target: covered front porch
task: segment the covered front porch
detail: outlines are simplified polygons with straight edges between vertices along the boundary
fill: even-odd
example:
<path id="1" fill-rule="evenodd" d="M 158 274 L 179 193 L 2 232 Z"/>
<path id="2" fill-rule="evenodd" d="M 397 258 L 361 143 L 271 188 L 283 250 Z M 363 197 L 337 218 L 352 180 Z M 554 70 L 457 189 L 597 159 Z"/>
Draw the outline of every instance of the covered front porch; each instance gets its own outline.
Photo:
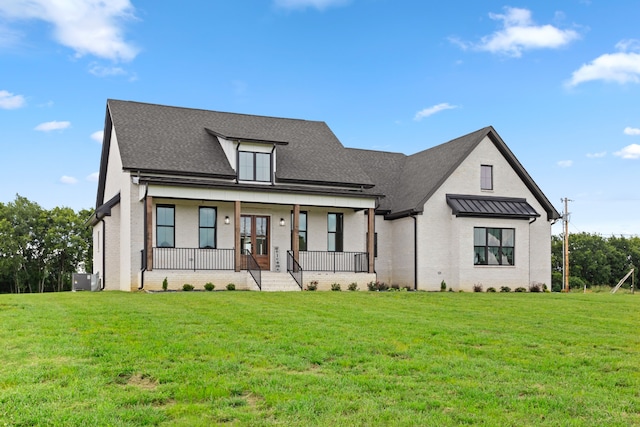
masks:
<path id="1" fill-rule="evenodd" d="M 252 191 L 241 192 L 243 200 L 228 200 L 231 196 L 228 191 L 207 190 L 207 197 L 184 198 L 186 189 L 180 188 L 181 199 L 164 187 L 154 187 L 149 185 L 142 200 L 144 207 L 144 247 L 141 251 L 140 281 L 144 289 L 161 289 L 165 276 L 171 289 L 180 289 L 185 282 L 201 289 L 208 282 L 214 283 L 217 289 L 224 289 L 228 283 L 233 283 L 237 289 L 258 290 L 303 290 L 311 281 L 318 282 L 318 289 L 329 289 L 333 283 L 340 283 L 345 290 L 349 283 L 358 282 L 360 289 L 366 289 L 366 283 L 375 279 L 374 236 L 374 200 L 369 197 L 342 197 L 319 195 L 269 194 L 266 198 L 264 193 Z M 303 199 L 306 203 L 291 203 Z"/>

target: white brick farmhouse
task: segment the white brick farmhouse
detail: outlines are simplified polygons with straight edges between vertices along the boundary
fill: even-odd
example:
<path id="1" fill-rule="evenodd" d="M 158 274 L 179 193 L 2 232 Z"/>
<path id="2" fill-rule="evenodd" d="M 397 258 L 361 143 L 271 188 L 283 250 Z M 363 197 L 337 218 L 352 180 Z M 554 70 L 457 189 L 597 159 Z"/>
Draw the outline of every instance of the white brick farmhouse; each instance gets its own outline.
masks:
<path id="1" fill-rule="evenodd" d="M 474 285 L 526 287 L 532 283 L 550 284 L 551 225 L 560 215 L 491 126 L 412 155 L 345 148 L 324 122 L 236 114 L 115 100 L 108 100 L 96 206 L 91 222 L 94 240 L 94 272 L 99 275 L 104 290 L 160 289 L 166 277 L 171 290 L 181 288 L 185 282 L 200 288 L 210 281 L 219 289 L 233 282 L 238 289 L 267 290 L 300 290 L 317 280 L 319 289 L 327 289 L 339 282 L 344 290 L 353 281 L 363 290 L 369 281 L 379 281 L 419 290 L 439 290 L 443 280 L 448 288 L 470 290 Z"/>

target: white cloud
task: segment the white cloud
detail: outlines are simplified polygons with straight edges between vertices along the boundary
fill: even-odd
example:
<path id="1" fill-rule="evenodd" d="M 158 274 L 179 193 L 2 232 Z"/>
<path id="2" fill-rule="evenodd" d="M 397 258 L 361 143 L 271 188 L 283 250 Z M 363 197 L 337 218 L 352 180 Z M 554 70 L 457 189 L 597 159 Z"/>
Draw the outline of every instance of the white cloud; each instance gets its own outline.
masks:
<path id="1" fill-rule="evenodd" d="M 67 184 L 72 185 L 77 183 L 78 182 L 77 179 L 71 176 L 68 176 L 64 175 L 60 178 L 60 182 L 64 184 Z"/>
<path id="2" fill-rule="evenodd" d="M 573 161 L 571 160 L 561 160 L 563 161 L 558 161 L 557 164 L 559 167 L 566 168 L 570 167 L 573 165 Z"/>
<path id="3" fill-rule="evenodd" d="M 577 70 L 573 72 L 570 80 L 567 86 L 576 86 L 582 83 L 595 80 L 602 80 L 608 82 L 615 82 L 620 84 L 631 83 L 640 83 L 640 53 L 632 52 L 628 52 L 631 50 L 640 50 L 640 40 L 624 40 L 616 44 L 616 48 L 619 52 L 603 54 L 591 62 L 583 65 Z"/>
<path id="4" fill-rule="evenodd" d="M 427 117 L 437 113 L 444 110 L 459 108 L 457 107 L 459 106 L 451 105 L 448 103 L 441 103 L 431 107 L 423 109 L 415 114 L 414 120 L 419 121 Z"/>
<path id="5" fill-rule="evenodd" d="M 587 152 L 586 157 L 591 158 L 602 158 L 606 156 L 607 152 L 605 151 L 601 152 L 593 153 L 588 153 Z"/>
<path id="6" fill-rule="evenodd" d="M 33 19 L 45 21 L 53 26 L 53 37 L 57 42 L 74 50 L 77 56 L 82 56 L 88 54 L 113 60 L 132 60 L 138 54 L 138 49 L 130 43 L 124 40 L 123 22 L 133 19 L 134 9 L 129 0 L 111 0 L 107 1 L 97 0 L 5 0 L 0 3 L 0 15 L 4 16 L 6 20 L 28 20 Z"/>
<path id="7" fill-rule="evenodd" d="M 48 132 L 49 131 L 58 130 L 62 130 L 67 128 L 70 127 L 71 123 L 67 121 L 49 121 L 51 122 L 46 122 L 42 123 L 35 127 L 35 130 L 40 131 Z"/>
<path id="8" fill-rule="evenodd" d="M 525 50 L 538 49 L 555 49 L 564 46 L 581 36 L 575 31 L 569 29 L 563 30 L 551 25 L 535 25 L 531 17 L 531 11 L 526 9 L 506 7 L 504 14 L 489 13 L 489 17 L 494 20 L 502 22 L 502 29 L 497 31 L 490 35 L 482 37 L 479 43 L 464 42 L 454 38 L 449 40 L 465 49 L 471 47 L 484 51 L 516 57 L 520 57 Z"/>
<path id="9" fill-rule="evenodd" d="M 274 0 L 274 4 L 278 7 L 286 9 L 304 9 L 308 7 L 312 7 L 319 10 L 323 10 L 329 7 L 345 5 L 350 0 Z"/>
<path id="10" fill-rule="evenodd" d="M 102 66 L 94 62 L 89 65 L 89 72 L 94 75 L 98 77 L 104 77 L 124 75 L 129 74 L 123 68 L 119 67 L 108 67 Z"/>
<path id="11" fill-rule="evenodd" d="M 624 134 L 633 136 L 640 135 L 640 128 L 638 128 L 626 127 L 623 132 L 624 132 Z"/>
<path id="12" fill-rule="evenodd" d="M 638 144 L 632 144 L 625 147 L 621 150 L 617 152 L 614 152 L 614 155 L 618 156 L 624 159 L 640 159 L 640 145 Z"/>
<path id="13" fill-rule="evenodd" d="M 103 141 L 103 131 L 101 130 L 94 132 L 91 134 L 91 138 L 99 143 L 102 143 Z"/>
<path id="14" fill-rule="evenodd" d="M 93 172 L 95 173 L 92 173 L 86 177 L 86 180 L 92 182 L 98 182 L 99 177 L 99 173 L 97 172 Z"/>
<path id="15" fill-rule="evenodd" d="M 24 106 L 26 102 L 22 95 L 15 95 L 5 90 L 0 90 L 0 109 L 16 109 Z"/>

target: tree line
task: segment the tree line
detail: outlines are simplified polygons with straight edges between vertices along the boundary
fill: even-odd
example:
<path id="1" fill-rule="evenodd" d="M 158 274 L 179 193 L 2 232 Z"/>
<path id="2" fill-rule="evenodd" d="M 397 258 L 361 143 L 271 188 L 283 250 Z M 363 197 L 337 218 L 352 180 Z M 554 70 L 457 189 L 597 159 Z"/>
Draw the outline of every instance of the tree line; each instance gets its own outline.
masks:
<path id="1" fill-rule="evenodd" d="M 82 269 L 92 272 L 92 230 L 85 223 L 93 211 L 86 209 L 76 211 L 67 207 L 58 207 L 48 210 L 20 195 L 16 195 L 15 200 L 6 204 L 0 203 L 0 293 L 32 293 L 71 290 L 72 273 Z"/>
<path id="2" fill-rule="evenodd" d="M 86 223 L 92 212 L 89 208 L 76 211 L 67 207 L 58 207 L 48 210 L 17 194 L 15 200 L 6 204 L 0 203 L 0 293 L 29 293 L 71 290 L 72 273 L 81 270 L 92 272 L 92 230 Z M 570 286 L 575 289 L 597 285 L 613 286 L 635 266 L 640 266 L 640 237 L 604 237 L 598 234 L 578 233 L 569 236 L 569 258 Z M 563 248 L 563 237 L 553 235 L 552 240 L 552 290 L 562 290 Z"/>
<path id="3" fill-rule="evenodd" d="M 637 279 L 638 273 L 637 268 L 640 264 L 640 237 L 604 237 L 598 234 L 583 233 L 569 234 L 569 284 L 571 288 L 580 288 L 601 285 L 615 286 L 632 268 L 636 267 L 635 276 Z M 552 290 L 562 290 L 563 248 L 563 238 L 559 236 L 552 236 Z M 624 286 L 629 287 L 630 278 Z M 638 286 L 636 278 L 636 288 Z"/>

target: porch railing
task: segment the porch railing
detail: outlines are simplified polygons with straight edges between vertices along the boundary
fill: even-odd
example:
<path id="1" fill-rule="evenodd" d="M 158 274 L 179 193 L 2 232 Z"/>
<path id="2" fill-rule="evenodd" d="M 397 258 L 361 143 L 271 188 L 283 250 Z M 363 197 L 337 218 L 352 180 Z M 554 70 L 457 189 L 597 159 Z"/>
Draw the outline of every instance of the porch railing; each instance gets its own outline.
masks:
<path id="1" fill-rule="evenodd" d="M 259 289 L 261 290 L 261 269 L 259 265 L 256 260 L 251 253 L 252 252 L 247 252 L 244 256 L 245 258 L 246 268 L 255 281 Z"/>
<path id="2" fill-rule="evenodd" d="M 301 290 L 303 290 L 303 270 L 299 264 L 295 259 L 292 251 L 287 251 L 287 270 L 293 278 L 297 283 Z"/>
<path id="3" fill-rule="evenodd" d="M 359 273 L 368 271 L 368 254 L 365 252 L 339 252 L 317 251 L 300 251 L 298 262 L 302 269 L 306 271 L 346 272 L 354 272 Z"/>
<path id="4" fill-rule="evenodd" d="M 234 249 L 211 249 L 189 248 L 175 248 L 153 247 L 153 268 L 160 270 L 235 270 L 235 253 Z"/>

